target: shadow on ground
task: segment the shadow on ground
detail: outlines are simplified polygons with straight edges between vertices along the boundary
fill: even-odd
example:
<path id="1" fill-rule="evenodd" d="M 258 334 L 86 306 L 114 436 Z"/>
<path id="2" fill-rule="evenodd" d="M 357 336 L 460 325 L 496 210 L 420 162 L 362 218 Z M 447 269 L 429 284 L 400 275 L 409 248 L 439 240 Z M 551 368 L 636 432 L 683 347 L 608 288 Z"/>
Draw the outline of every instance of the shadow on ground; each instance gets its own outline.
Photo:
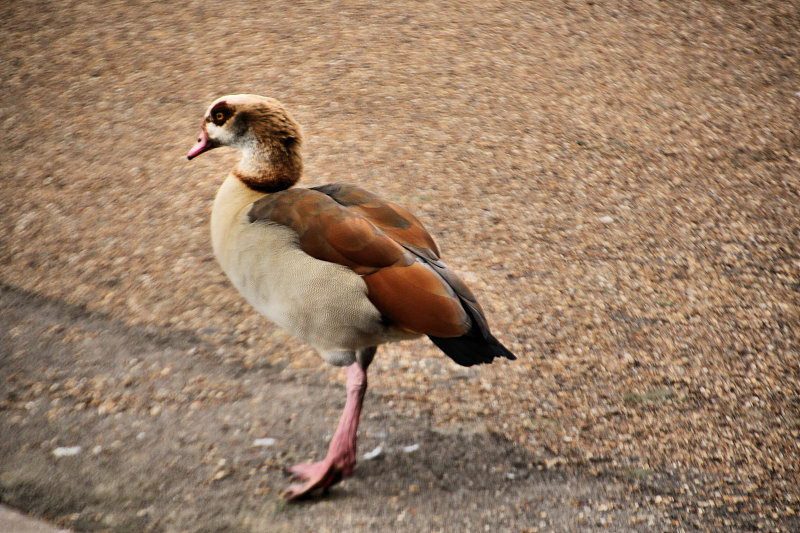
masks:
<path id="1" fill-rule="evenodd" d="M 283 503 L 278 496 L 286 483 L 282 473 L 285 466 L 322 455 L 344 398 L 340 385 L 326 383 L 325 371 L 313 376 L 270 366 L 247 369 L 220 361 L 220 350 L 186 334 L 134 327 L 4 285 L 0 291 L 0 330 L 4 332 L 0 357 L 4 372 L 0 424 L 0 498 L 2 502 L 79 531 L 324 531 L 363 527 L 372 531 L 412 531 L 573 529 L 654 523 L 660 517 L 615 504 L 627 489 L 610 476 L 592 476 L 534 457 L 513 443 L 482 429 L 474 432 L 435 430 L 428 419 L 408 418 L 393 412 L 378 390 L 370 392 L 361 433 L 361 453 L 380 450 L 376 458 L 361 461 L 354 476 L 330 492 L 326 498 L 293 505 Z"/>

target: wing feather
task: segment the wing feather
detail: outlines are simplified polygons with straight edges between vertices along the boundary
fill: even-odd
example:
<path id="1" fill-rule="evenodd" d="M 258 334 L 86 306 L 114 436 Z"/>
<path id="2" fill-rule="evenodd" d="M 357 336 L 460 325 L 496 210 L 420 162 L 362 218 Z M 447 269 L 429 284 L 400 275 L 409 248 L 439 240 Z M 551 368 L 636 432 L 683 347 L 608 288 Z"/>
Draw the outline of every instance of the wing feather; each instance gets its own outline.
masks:
<path id="1" fill-rule="evenodd" d="M 404 247 L 427 259 L 438 259 L 440 255 L 438 247 L 433 239 L 418 219 L 406 209 L 394 203 L 385 200 L 363 188 L 348 184 L 335 183 L 313 188 L 333 198 L 338 203 L 346 207 L 352 212 L 358 213 L 374 224 L 395 241 Z"/>
<path id="2" fill-rule="evenodd" d="M 352 187 L 358 194 L 349 198 L 363 199 L 370 195 L 370 201 L 347 206 L 319 189 L 291 189 L 268 195 L 254 203 L 248 215 L 251 223 L 264 222 L 279 224 L 292 228 L 296 233 L 302 250 L 315 258 L 344 265 L 363 277 L 367 287 L 367 296 L 376 308 L 397 327 L 418 333 L 440 337 L 454 337 L 467 333 L 473 325 L 470 316 L 462 306 L 460 297 L 443 277 L 425 263 L 424 258 L 432 254 L 438 257 L 438 251 L 433 240 L 416 219 L 410 220 L 387 204 L 386 210 L 378 204 L 379 198 L 361 189 Z M 423 251 L 413 253 L 402 246 L 404 242 Z"/>

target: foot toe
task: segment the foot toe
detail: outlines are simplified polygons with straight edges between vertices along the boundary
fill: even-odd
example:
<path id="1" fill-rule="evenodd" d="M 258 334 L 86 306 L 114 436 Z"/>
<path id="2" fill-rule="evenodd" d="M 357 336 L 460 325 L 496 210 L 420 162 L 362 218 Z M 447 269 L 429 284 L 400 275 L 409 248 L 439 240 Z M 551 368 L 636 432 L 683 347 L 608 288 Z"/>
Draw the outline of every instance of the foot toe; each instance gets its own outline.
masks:
<path id="1" fill-rule="evenodd" d="M 303 464 L 295 465 L 286 469 L 287 474 L 301 483 L 292 484 L 280 494 L 288 501 L 296 501 L 311 496 L 312 493 L 318 490 L 326 491 L 330 487 L 340 481 L 343 477 L 342 469 L 330 464 L 319 463 Z"/>

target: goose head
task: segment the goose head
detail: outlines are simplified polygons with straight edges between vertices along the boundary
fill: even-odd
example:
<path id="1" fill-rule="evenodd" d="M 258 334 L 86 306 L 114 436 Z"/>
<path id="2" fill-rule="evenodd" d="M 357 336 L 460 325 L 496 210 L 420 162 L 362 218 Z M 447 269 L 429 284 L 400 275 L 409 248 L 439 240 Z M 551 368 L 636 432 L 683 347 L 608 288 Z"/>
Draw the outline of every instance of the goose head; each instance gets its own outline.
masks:
<path id="1" fill-rule="evenodd" d="M 301 128 L 287 110 L 275 99 L 256 95 L 240 94 L 220 97 L 211 104 L 204 116 L 197 142 L 187 155 L 190 160 L 207 151 L 222 146 L 228 146 L 239 150 L 243 156 L 232 172 L 249 187 L 267 192 L 288 188 L 298 181 L 302 173 L 302 162 L 300 151 L 302 137 Z"/>

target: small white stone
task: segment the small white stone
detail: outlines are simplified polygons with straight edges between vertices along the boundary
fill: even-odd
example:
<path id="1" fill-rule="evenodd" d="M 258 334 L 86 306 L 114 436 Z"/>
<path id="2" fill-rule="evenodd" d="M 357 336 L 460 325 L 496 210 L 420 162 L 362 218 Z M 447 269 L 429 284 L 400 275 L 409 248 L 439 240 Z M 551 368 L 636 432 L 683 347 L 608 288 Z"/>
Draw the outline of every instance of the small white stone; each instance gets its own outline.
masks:
<path id="1" fill-rule="evenodd" d="M 605 223 L 613 223 L 614 221 L 615 220 L 611 217 L 606 215 L 607 216 L 600 217 L 599 220 L 600 222 Z"/>
<path id="2" fill-rule="evenodd" d="M 375 458 L 382 454 L 383 450 L 382 446 L 379 445 L 371 451 L 364 454 L 363 457 L 366 460 L 370 460 Z"/>
<path id="3" fill-rule="evenodd" d="M 69 447 L 58 447 L 54 449 L 52 453 L 56 457 L 62 457 L 73 456 L 79 454 L 82 450 L 82 446 L 73 446 Z"/>
<path id="4" fill-rule="evenodd" d="M 276 439 L 266 437 L 268 438 L 260 438 L 256 439 L 253 443 L 254 446 L 266 447 L 274 445 L 276 443 Z"/>
<path id="5" fill-rule="evenodd" d="M 416 451 L 421 447 L 417 444 L 412 444 L 414 445 L 410 445 L 402 447 L 402 451 L 406 453 L 411 453 Z"/>

